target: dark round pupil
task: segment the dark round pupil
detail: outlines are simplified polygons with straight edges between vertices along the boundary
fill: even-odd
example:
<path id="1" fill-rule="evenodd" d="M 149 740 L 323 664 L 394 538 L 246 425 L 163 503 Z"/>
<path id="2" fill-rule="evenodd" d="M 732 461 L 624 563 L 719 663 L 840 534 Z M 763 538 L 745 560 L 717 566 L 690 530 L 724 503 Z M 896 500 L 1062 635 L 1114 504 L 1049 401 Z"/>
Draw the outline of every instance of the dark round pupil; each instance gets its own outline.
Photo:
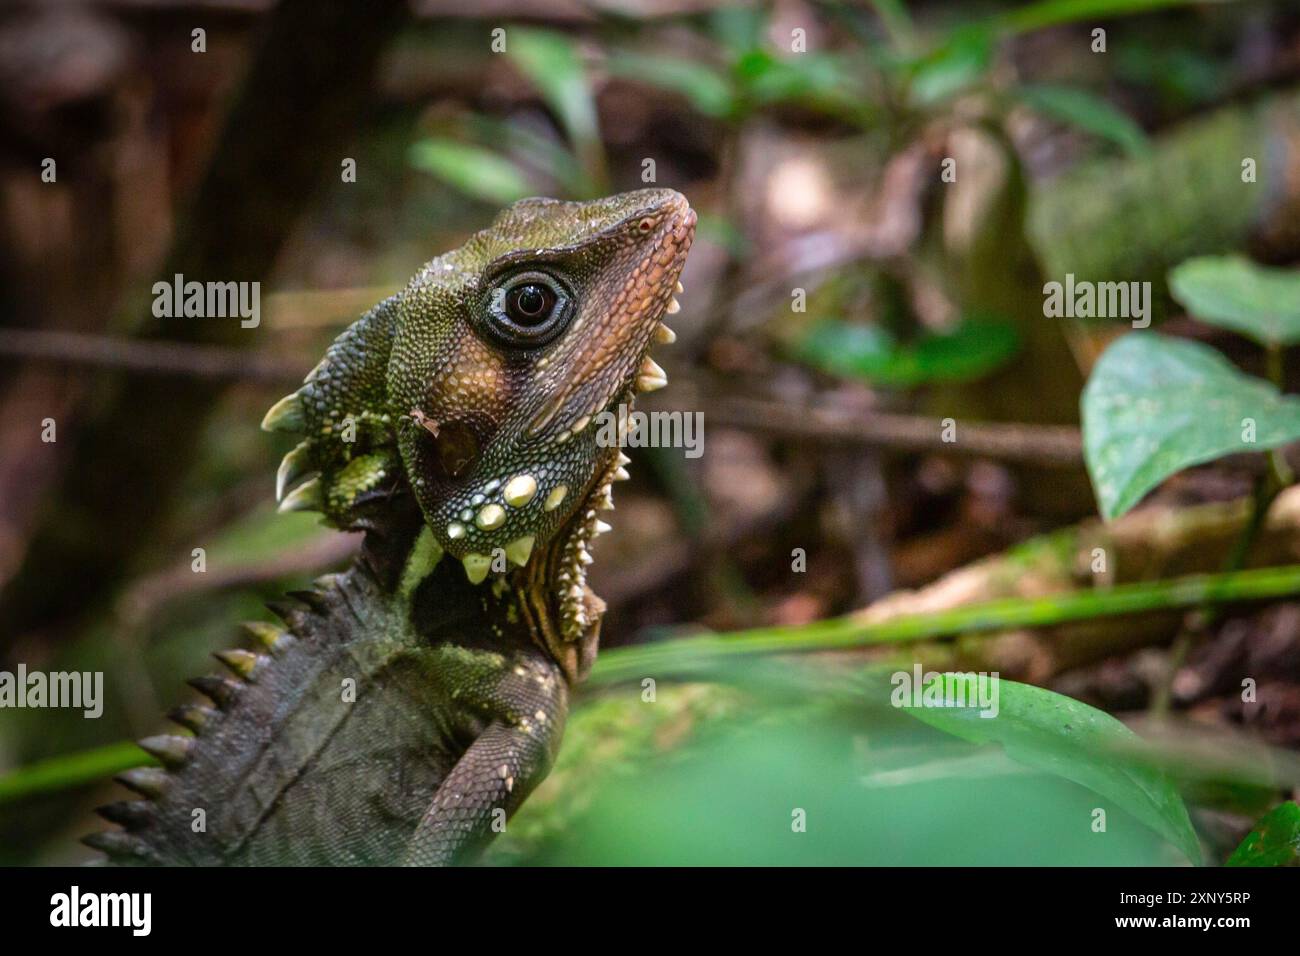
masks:
<path id="1" fill-rule="evenodd" d="M 538 284 L 526 284 L 512 291 L 510 298 L 511 311 L 514 318 L 534 321 L 544 316 L 547 310 L 549 297 L 548 290 Z"/>

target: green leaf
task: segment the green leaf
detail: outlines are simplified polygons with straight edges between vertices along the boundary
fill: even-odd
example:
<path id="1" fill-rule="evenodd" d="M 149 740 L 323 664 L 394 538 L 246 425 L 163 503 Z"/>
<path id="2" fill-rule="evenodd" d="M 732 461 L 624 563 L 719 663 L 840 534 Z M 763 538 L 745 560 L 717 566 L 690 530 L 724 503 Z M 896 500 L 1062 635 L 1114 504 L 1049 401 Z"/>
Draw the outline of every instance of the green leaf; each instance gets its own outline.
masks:
<path id="1" fill-rule="evenodd" d="M 589 191 L 594 194 L 605 191 L 605 160 L 591 85 L 575 43 L 565 35 L 553 31 L 513 28 L 507 42 L 507 56 L 530 80 L 559 120 L 571 140 L 589 180 Z"/>
<path id="2" fill-rule="evenodd" d="M 744 259 L 752 253 L 750 241 L 745 232 L 723 216 L 700 212 L 698 215 L 697 236 L 701 239 L 720 246 L 727 250 L 729 254 L 738 259 Z"/>
<path id="3" fill-rule="evenodd" d="M 875 109 L 859 82 L 855 71 L 843 57 L 830 54 L 809 52 L 786 59 L 760 48 L 748 51 L 736 59 L 733 65 L 733 75 L 743 99 L 760 106 L 794 104 L 853 122 L 862 123 L 868 121 Z"/>
<path id="4" fill-rule="evenodd" d="M 926 382 L 966 382 L 980 379 L 1008 362 L 1019 352 L 1021 345 L 1020 337 L 1014 325 L 1008 322 L 983 318 L 965 319 L 949 332 L 923 335 L 915 344 L 914 353 L 919 380 Z"/>
<path id="5" fill-rule="evenodd" d="M 870 5 L 883 25 L 894 49 L 906 53 L 912 51 L 917 45 L 916 31 L 911 17 L 903 0 L 870 0 Z"/>
<path id="6" fill-rule="evenodd" d="M 1200 343 L 1178 340 L 1147 332 L 1135 332 L 1118 339 L 1101 355 L 1082 394 L 1082 416 L 1085 459 L 1103 517 L 1109 520 L 1129 510 L 1149 491 L 1177 471 L 1233 453 L 1270 450 L 1300 438 L 1300 399 L 1280 395 L 1272 385 L 1242 373 L 1216 351 Z"/>
<path id="7" fill-rule="evenodd" d="M 991 49 L 995 40 L 1063 24 L 1095 21 L 1121 16 L 1142 14 L 1163 9 L 1203 3 L 1205 0 L 1042 0 L 1003 11 L 954 29 L 928 59 L 937 62 L 962 57 L 956 51 L 961 47 L 976 48 L 980 43 Z"/>
<path id="8" fill-rule="evenodd" d="M 1031 108 L 1045 116 L 1075 126 L 1116 143 L 1130 155 L 1138 156 L 1150 153 L 1150 143 L 1145 133 L 1137 123 L 1103 99 L 1089 92 L 1071 87 L 1052 85 L 1028 85 L 1018 89 L 1018 96 Z"/>
<path id="9" fill-rule="evenodd" d="M 699 113 L 714 117 L 724 117 L 731 113 L 735 105 L 732 88 L 727 78 L 711 67 L 687 60 L 664 56 L 622 52 L 610 54 L 606 66 L 612 74 L 656 86 L 683 95 Z"/>
<path id="10" fill-rule="evenodd" d="M 270 562 L 317 542 L 334 533 L 323 527 L 318 513 L 310 512 L 278 513 L 271 505 L 264 505 L 241 516 L 219 530 L 207 546 L 207 559 L 211 567 L 234 567 L 260 562 Z"/>
<path id="11" fill-rule="evenodd" d="M 984 77 L 992 61 L 992 41 L 990 35 L 982 31 L 958 31 L 947 44 L 914 64 L 909 93 L 911 100 L 917 105 L 934 105 L 966 89 Z"/>
<path id="12" fill-rule="evenodd" d="M 1085 21 L 1089 22 L 1121 16 L 1147 13 L 1163 9 L 1202 3 L 1205 0 L 1041 0 L 1010 10 L 991 19 L 988 27 L 1003 33 L 1016 34 L 1063 24 Z"/>
<path id="13" fill-rule="evenodd" d="M 33 764 L 13 770 L 0 777 L 0 805 L 37 794 L 55 792 L 78 786 L 101 783 L 110 775 L 135 767 L 157 765 L 157 761 L 133 742 L 121 742 L 77 753 L 49 758 Z"/>
<path id="14" fill-rule="evenodd" d="M 1238 256 L 1206 256 L 1187 260 L 1170 271 L 1169 282 L 1172 295 L 1198 319 L 1245 335 L 1265 346 L 1293 345 L 1300 341 L 1300 271 L 1265 267 Z"/>
<path id="15" fill-rule="evenodd" d="M 521 122 L 507 121 L 480 114 L 470 114 L 464 118 L 463 129 L 447 135 L 459 141 L 471 141 L 502 154 L 515 164 L 529 180 L 535 191 L 539 186 L 532 172 L 540 173 L 546 185 L 541 189 L 547 194 L 562 198 L 584 195 L 589 188 L 586 175 L 566 140 L 557 138 L 546 131 Z"/>
<path id="16" fill-rule="evenodd" d="M 409 156 L 412 165 L 433 174 L 464 193 L 497 205 L 509 203 L 531 194 L 533 190 L 523 172 L 510 161 L 488 150 L 451 140 L 438 138 L 427 138 L 412 145 Z"/>
<path id="17" fill-rule="evenodd" d="M 899 385 L 903 376 L 891 374 L 901 349 L 895 337 L 878 324 L 851 323 L 833 319 L 824 319 L 813 324 L 793 346 L 793 353 L 798 359 L 832 374 L 847 378 L 863 378 L 878 384 Z"/>
<path id="18" fill-rule="evenodd" d="M 1176 109 L 1179 115 L 1190 115 L 1196 107 L 1207 107 L 1218 101 L 1222 91 L 1231 81 L 1233 67 L 1231 62 L 1214 57 L 1208 50 L 1195 50 L 1169 46 L 1152 37 L 1141 42 L 1126 42 L 1115 50 L 1116 61 L 1113 79 L 1124 87 L 1151 87 L 1147 96 L 1153 96 L 1163 109 Z"/>
<path id="19" fill-rule="evenodd" d="M 795 356 L 830 373 L 850 378 L 860 378 L 881 386 L 904 388 L 935 382 L 963 382 L 979 379 L 1004 364 L 1018 352 L 1021 343 L 1015 328 L 1008 323 L 986 319 L 968 319 L 948 333 L 923 335 L 913 343 L 902 344 L 880 326 L 826 319 L 814 324 L 794 347 Z"/>
<path id="20" fill-rule="evenodd" d="M 1300 865 L 1300 806 L 1293 802 L 1284 802 L 1260 819 L 1227 861 L 1226 866 L 1255 866 L 1264 867 Z"/>
<path id="21" fill-rule="evenodd" d="M 764 45 L 764 34 L 767 27 L 767 12 L 759 7 L 723 6 L 707 15 L 711 34 L 721 47 L 735 57 Z"/>
<path id="22" fill-rule="evenodd" d="M 523 851 L 523 862 L 556 864 L 791 865 L 1171 865 L 1188 839 L 1186 827 L 1174 842 L 1128 808 L 1069 777 L 1075 760 L 1114 761 L 1113 755 L 1071 750 L 1063 756 L 1067 768 L 1028 766 L 1001 748 L 971 743 L 892 706 L 890 673 L 846 673 L 843 668 L 804 666 L 787 658 L 720 672 L 726 686 L 661 682 L 656 707 L 638 706 L 640 686 L 591 698 L 600 711 L 579 706 L 551 781 L 530 800 L 504 838 Z M 1092 811 L 1099 805 L 1107 809 L 1107 834 L 1092 832 Z M 517 840 L 530 830 L 533 847 L 520 847 Z M 1137 796 L 1131 802 L 1146 812 L 1152 803 Z M 807 829 L 791 827 L 806 812 Z M 643 713 L 674 708 L 675 716 Z M 1131 747 L 1131 734 L 1116 738 Z"/>
<path id="23" fill-rule="evenodd" d="M 903 707 L 911 716 L 966 741 L 1000 744 L 1011 759 L 1030 767 L 1051 772 L 1088 788 L 1113 801 L 1179 848 L 1194 863 L 1201 863 L 1200 845 L 1179 793 L 1164 774 L 1123 755 L 1139 738 L 1117 719 L 1087 704 L 1039 687 L 998 679 L 996 716 L 982 716 L 993 708 L 977 706 Z"/>

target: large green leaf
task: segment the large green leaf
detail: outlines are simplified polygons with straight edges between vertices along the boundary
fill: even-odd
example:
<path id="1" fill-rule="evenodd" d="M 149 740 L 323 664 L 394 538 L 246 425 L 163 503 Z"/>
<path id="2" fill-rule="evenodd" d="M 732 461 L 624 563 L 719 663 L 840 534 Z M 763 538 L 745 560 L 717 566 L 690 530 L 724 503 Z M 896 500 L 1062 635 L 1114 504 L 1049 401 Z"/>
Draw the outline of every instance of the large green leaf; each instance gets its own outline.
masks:
<path id="1" fill-rule="evenodd" d="M 555 771 L 508 829 L 516 860 L 571 864 L 854 865 L 890 863 L 916 865 L 1170 865 L 1180 853 L 1198 859 L 1198 846 L 1177 795 L 1157 772 L 1139 762 L 1151 759 L 1134 735 L 1102 713 L 1032 687 L 1001 685 L 998 718 L 948 712 L 929 721 L 895 704 L 894 665 L 875 666 L 864 672 L 771 658 L 727 665 L 713 672 L 724 684 L 660 682 L 653 700 L 643 691 L 601 694 L 577 709 Z M 1106 810 L 1105 834 L 1093 830 L 1098 807 Z"/>
<path id="2" fill-rule="evenodd" d="M 1255 826 L 1227 861 L 1227 866 L 1300 866 L 1300 806 L 1293 802 L 1284 802 L 1259 820 Z"/>
<path id="3" fill-rule="evenodd" d="M 1207 256 L 1187 260 L 1169 272 L 1169 283 L 1172 295 L 1198 319 L 1245 335 L 1266 346 L 1292 345 L 1300 341 L 1300 271 L 1263 267 L 1238 256 Z"/>
<path id="4" fill-rule="evenodd" d="M 1019 763 L 1069 779 L 1111 800 L 1174 844 L 1195 864 L 1201 861 L 1200 845 L 1178 792 L 1162 772 L 1140 764 L 1125 753 L 1138 738 L 1116 718 L 1079 701 L 1035 686 L 999 679 L 995 716 L 983 716 L 992 710 L 966 699 L 967 706 L 905 707 L 906 712 L 930 725 L 973 743 L 1000 743 L 1008 756 Z M 1080 821 L 1081 828 L 1092 823 Z"/>
<path id="5" fill-rule="evenodd" d="M 1148 332 L 1134 332 L 1113 343 L 1098 360 L 1081 399 L 1085 459 L 1103 517 L 1111 519 L 1129 510 L 1151 489 L 1180 470 L 1233 453 L 1269 450 L 1300 438 L 1300 399 L 1281 395 L 1268 383 L 1241 373 L 1219 353 L 1200 343 L 1173 339 Z"/>
<path id="6" fill-rule="evenodd" d="M 1149 141 L 1141 127 L 1128 116 L 1103 99 L 1087 91 L 1070 87 L 1043 84 L 1022 86 L 1018 91 L 1019 97 L 1032 109 L 1047 117 L 1078 127 L 1096 135 L 1113 141 L 1131 155 L 1142 155 L 1150 151 Z"/>
<path id="7" fill-rule="evenodd" d="M 452 140 L 431 137 L 412 144 L 409 155 L 411 165 L 435 175 L 449 184 L 467 194 L 494 204 L 505 204 L 530 195 L 533 191 L 525 174 L 509 160 L 487 150 Z"/>

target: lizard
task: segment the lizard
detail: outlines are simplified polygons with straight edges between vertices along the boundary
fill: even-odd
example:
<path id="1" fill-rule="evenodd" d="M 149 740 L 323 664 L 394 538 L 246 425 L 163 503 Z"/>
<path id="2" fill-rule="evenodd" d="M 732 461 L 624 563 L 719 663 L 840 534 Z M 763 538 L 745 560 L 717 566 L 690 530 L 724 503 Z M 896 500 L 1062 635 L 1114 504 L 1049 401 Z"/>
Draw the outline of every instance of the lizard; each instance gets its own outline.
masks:
<path id="1" fill-rule="evenodd" d="M 216 653 L 227 673 L 192 680 L 204 700 L 179 706 L 167 716 L 186 732 L 146 737 L 139 745 L 159 763 L 127 770 L 115 778 L 139 796 L 98 809 L 116 828 L 84 839 L 116 865 L 447 865 L 473 862 L 548 772 L 560 745 L 570 696 L 595 659 L 605 605 L 586 583 L 592 542 L 607 526 L 613 483 L 628 477 L 626 454 L 595 426 L 603 415 L 668 381 L 649 351 L 676 338 L 663 319 L 679 309 L 680 275 L 694 235 L 696 215 L 682 195 L 670 189 L 644 189 L 589 201 L 520 199 L 458 248 L 425 264 L 402 291 L 376 305 L 339 335 L 299 389 L 272 406 L 261 426 L 303 436 L 276 473 L 281 511 L 317 510 L 333 528 L 364 532 L 361 551 L 349 568 L 269 606 L 281 621 L 244 624 L 246 646 Z"/>

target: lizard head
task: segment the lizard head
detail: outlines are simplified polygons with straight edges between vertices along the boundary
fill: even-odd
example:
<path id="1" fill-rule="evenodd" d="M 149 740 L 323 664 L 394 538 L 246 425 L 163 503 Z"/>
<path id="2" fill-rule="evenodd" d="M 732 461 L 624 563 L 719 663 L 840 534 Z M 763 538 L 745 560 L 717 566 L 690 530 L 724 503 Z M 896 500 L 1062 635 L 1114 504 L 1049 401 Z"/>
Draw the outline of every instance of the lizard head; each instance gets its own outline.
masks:
<path id="1" fill-rule="evenodd" d="M 405 479 L 442 551 L 461 561 L 470 581 L 478 583 L 499 572 L 520 573 L 537 598 L 539 612 L 570 643 L 592 629 L 603 607 L 585 585 L 589 543 L 605 526 L 598 515 L 611 506 L 610 483 L 626 476 L 626 462 L 602 414 L 667 381 L 649 353 L 651 346 L 674 338 L 661 319 L 678 308 L 674 295 L 697 219 L 684 198 L 670 189 L 646 189 L 588 202 L 528 199 L 515 203 L 459 248 L 427 263 L 405 288 L 346 330 L 301 389 L 270 410 L 263 427 L 306 431 L 308 438 L 281 467 L 279 493 L 314 471 L 320 475 L 283 499 L 282 508 L 316 507 L 338 526 L 352 526 L 359 506 Z"/>

